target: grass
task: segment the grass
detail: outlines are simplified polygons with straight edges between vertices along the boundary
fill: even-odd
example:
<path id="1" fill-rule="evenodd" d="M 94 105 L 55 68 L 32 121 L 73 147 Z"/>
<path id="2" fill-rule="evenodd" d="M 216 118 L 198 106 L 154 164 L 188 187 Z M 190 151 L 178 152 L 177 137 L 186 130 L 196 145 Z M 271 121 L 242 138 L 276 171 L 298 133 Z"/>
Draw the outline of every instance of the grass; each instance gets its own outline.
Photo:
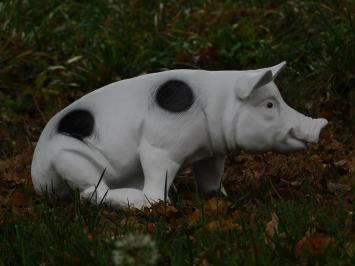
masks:
<path id="1" fill-rule="evenodd" d="M 288 265 L 299 264 L 322 265 L 353 265 L 355 253 L 354 214 L 354 121 L 353 117 L 355 58 L 354 2 L 349 0 L 303 1 L 212 1 L 106 1 L 13 0 L 0 2 L 0 205 L 0 265 L 75 265 L 79 264 L 112 265 L 112 252 L 115 241 L 130 233 L 150 234 L 157 244 L 160 255 L 159 265 Z M 229 201 L 201 200 L 197 198 L 189 170 L 175 181 L 180 195 L 170 195 L 175 199 L 173 207 L 160 204 L 144 211 L 130 210 L 114 211 L 107 207 L 95 207 L 80 202 L 76 196 L 73 201 L 67 202 L 35 196 L 30 179 L 30 163 L 34 146 L 44 125 L 53 114 L 82 95 L 108 83 L 146 73 L 175 68 L 242 69 L 265 67 L 284 61 L 288 61 L 288 67 L 277 80 L 283 95 L 290 104 L 305 113 L 325 117 L 332 122 L 322 136 L 321 144 L 303 153 L 286 156 L 272 154 L 258 155 L 231 155 L 227 157 L 225 185 L 229 194 Z"/>
<path id="2" fill-rule="evenodd" d="M 15 262 L 22 265 L 75 265 L 79 264 L 100 265 L 112 265 L 113 240 L 132 231 L 152 235 L 158 246 L 160 255 L 160 265 L 185 265 L 200 264 L 204 259 L 213 265 L 270 265 L 274 264 L 289 265 L 305 260 L 323 265 L 353 265 L 355 253 L 353 238 L 354 227 L 352 223 L 354 217 L 348 213 L 342 205 L 346 201 L 340 200 L 331 207 L 338 208 L 335 212 L 313 198 L 306 198 L 297 202 L 279 202 L 272 204 L 268 202 L 254 205 L 241 206 L 237 208 L 233 205 L 219 213 L 208 204 L 204 205 L 205 210 L 201 214 L 201 219 L 193 219 L 193 213 L 201 208 L 187 205 L 174 209 L 169 205 L 166 210 L 162 203 L 149 210 L 140 211 L 134 210 L 115 212 L 105 208 L 97 208 L 75 201 L 70 204 L 42 199 L 33 198 L 25 214 L 9 213 L 6 223 L 1 226 L 0 245 L 2 252 L 1 261 L 5 266 Z M 331 244 L 323 249 L 307 250 L 310 254 L 301 258 L 296 255 L 296 246 L 301 238 L 319 232 L 318 241 L 324 241 L 323 236 L 331 239 Z M 274 236 L 265 232 L 265 221 L 271 221 L 270 214 L 275 214 L 280 218 Z M 227 220 L 232 220 L 234 226 L 222 223 Z M 220 207 L 225 207 L 223 200 Z M 216 227 L 216 223 L 222 225 Z"/>

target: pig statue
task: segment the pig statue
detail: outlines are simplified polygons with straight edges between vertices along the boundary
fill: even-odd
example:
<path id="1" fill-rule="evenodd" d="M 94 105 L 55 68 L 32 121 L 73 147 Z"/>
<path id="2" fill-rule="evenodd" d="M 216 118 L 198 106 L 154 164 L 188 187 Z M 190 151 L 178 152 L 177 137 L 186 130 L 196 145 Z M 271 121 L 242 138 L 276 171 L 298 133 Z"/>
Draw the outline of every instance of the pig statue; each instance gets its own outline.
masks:
<path id="1" fill-rule="evenodd" d="M 31 172 L 34 188 L 39 193 L 49 193 L 64 198 L 72 194 L 72 190 L 79 190 L 81 198 L 97 203 L 106 203 L 115 208 L 133 206 L 139 208 L 164 199 L 178 171 L 191 163 L 199 192 L 209 194 L 218 191 L 226 194 L 221 182 L 224 170 L 224 155 L 231 151 L 245 150 L 251 152 L 263 152 L 267 151 L 288 152 L 305 149 L 308 143 L 317 143 L 321 129 L 327 124 L 326 118 L 315 119 L 305 116 L 288 106 L 283 100 L 274 80 L 286 63 L 283 62 L 275 66 L 256 70 L 233 71 L 172 70 L 145 75 L 113 83 L 87 94 L 62 110 L 51 118 L 41 134 L 34 153 Z"/>

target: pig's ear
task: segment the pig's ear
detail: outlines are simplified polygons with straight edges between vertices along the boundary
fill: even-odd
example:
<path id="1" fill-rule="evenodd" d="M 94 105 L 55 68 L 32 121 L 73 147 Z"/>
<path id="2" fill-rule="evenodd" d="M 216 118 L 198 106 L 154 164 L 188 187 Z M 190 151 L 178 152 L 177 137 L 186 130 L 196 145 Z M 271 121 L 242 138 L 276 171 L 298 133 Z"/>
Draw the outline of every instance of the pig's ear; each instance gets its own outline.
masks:
<path id="1" fill-rule="evenodd" d="M 272 72 L 273 78 L 274 80 L 280 72 L 284 67 L 286 65 L 286 61 L 284 61 L 274 66 L 269 68 Z"/>
<path id="2" fill-rule="evenodd" d="M 253 91 L 265 85 L 274 80 L 279 73 L 286 64 L 285 61 L 277 65 L 270 67 L 252 71 L 248 71 L 243 75 L 236 81 L 236 93 L 238 98 L 242 100 L 246 99 Z"/>
<path id="3" fill-rule="evenodd" d="M 242 100 L 246 99 L 254 90 L 265 85 L 273 80 L 273 75 L 271 70 L 269 69 L 261 69 L 263 70 L 253 71 L 248 71 L 241 77 L 236 81 L 236 89 L 235 87 L 236 93 L 238 98 Z"/>

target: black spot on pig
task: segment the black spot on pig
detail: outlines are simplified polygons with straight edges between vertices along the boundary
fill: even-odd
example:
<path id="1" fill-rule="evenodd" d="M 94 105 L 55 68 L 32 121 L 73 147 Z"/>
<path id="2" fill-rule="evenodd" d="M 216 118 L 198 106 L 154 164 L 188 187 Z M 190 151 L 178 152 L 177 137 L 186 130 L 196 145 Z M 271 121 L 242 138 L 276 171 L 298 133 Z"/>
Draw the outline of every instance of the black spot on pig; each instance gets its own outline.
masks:
<path id="1" fill-rule="evenodd" d="M 69 112 L 60 119 L 58 126 L 57 131 L 62 134 L 70 136 L 81 140 L 86 137 L 90 136 L 93 132 L 94 126 L 94 118 L 92 114 L 88 111 L 83 109 L 77 109 Z"/>
<path id="2" fill-rule="evenodd" d="M 192 90 L 185 82 L 177 80 L 170 80 L 161 85 L 158 89 L 155 98 L 156 103 L 163 109 L 173 113 L 177 113 L 187 111 L 191 107 L 194 102 L 194 95 Z"/>

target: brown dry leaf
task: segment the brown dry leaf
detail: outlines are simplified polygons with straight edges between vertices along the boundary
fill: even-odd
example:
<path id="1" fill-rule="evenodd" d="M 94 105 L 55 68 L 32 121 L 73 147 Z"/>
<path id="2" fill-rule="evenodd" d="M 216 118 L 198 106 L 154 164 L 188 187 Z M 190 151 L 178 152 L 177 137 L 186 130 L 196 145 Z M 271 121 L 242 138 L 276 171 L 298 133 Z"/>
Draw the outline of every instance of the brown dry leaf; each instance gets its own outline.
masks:
<path id="1" fill-rule="evenodd" d="M 213 221 L 209 222 L 206 226 L 206 227 L 209 232 L 213 232 L 221 230 L 220 222 L 218 221 Z"/>
<path id="2" fill-rule="evenodd" d="M 342 184 L 338 183 L 328 182 L 327 187 L 330 192 L 334 193 L 343 192 L 347 192 L 351 191 L 352 187 L 350 185 Z"/>
<path id="3" fill-rule="evenodd" d="M 0 172 L 3 173 L 4 173 L 6 169 L 8 166 L 7 162 L 2 160 L 1 162 L 0 160 Z"/>
<path id="4" fill-rule="evenodd" d="M 252 229 L 253 229 L 257 228 L 257 224 L 256 213 L 252 213 L 249 218 L 249 223 Z"/>
<path id="5" fill-rule="evenodd" d="M 202 219 L 201 215 L 201 211 L 198 209 L 196 209 L 196 210 L 188 215 L 187 216 L 187 221 L 189 226 L 194 226 L 200 224 Z"/>
<path id="6" fill-rule="evenodd" d="M 198 242 L 195 237 L 190 235 L 188 238 L 190 240 L 191 244 L 192 247 L 196 247 L 198 244 Z"/>
<path id="7" fill-rule="evenodd" d="M 241 226 L 233 221 L 233 219 L 228 219 L 224 220 L 215 220 L 210 222 L 206 225 L 206 229 L 210 232 L 221 231 L 240 230 L 241 230 Z"/>
<path id="8" fill-rule="evenodd" d="M 19 182 L 22 184 L 28 180 L 30 179 L 28 174 L 29 172 L 30 166 L 32 159 L 32 154 L 33 154 L 32 150 L 27 150 L 22 153 L 8 158 L 5 160 L 1 161 L 0 166 L 0 170 L 4 171 L 0 171 L 3 176 L 4 179 Z"/>
<path id="9" fill-rule="evenodd" d="M 16 206 L 21 206 L 25 205 L 25 199 L 22 193 L 18 191 L 15 191 L 12 196 L 12 199 L 11 200 L 13 205 Z"/>
<path id="10" fill-rule="evenodd" d="M 223 215 L 227 214 L 227 213 L 229 209 L 232 204 L 226 200 L 222 198 L 216 197 L 212 197 L 214 198 L 210 198 L 205 204 L 205 210 L 208 212 L 216 212 Z"/>
<path id="11" fill-rule="evenodd" d="M 182 225 L 180 219 L 173 217 L 168 221 L 170 222 L 170 226 L 174 228 L 178 228 Z"/>
<path id="12" fill-rule="evenodd" d="M 349 228 L 351 228 L 353 224 L 353 218 L 352 218 L 353 216 L 351 212 L 350 212 L 348 216 L 345 220 L 345 225 Z"/>
<path id="13" fill-rule="evenodd" d="M 280 181 L 284 183 L 288 186 L 293 186 L 297 187 L 295 186 L 300 186 L 302 183 L 302 181 L 298 180 L 292 181 L 282 178 L 280 178 Z"/>
<path id="14" fill-rule="evenodd" d="M 197 266 L 208 266 L 210 265 L 206 259 L 202 259 L 202 260 L 199 258 L 194 258 L 193 261 L 193 265 L 195 266 L 199 265 Z"/>
<path id="15" fill-rule="evenodd" d="M 147 210 L 150 212 L 150 214 L 155 215 L 164 215 L 165 209 L 165 205 L 163 201 L 161 201 L 153 203 L 150 209 Z"/>
<path id="16" fill-rule="evenodd" d="M 328 145 L 328 147 L 334 150 L 339 150 L 343 149 L 343 147 L 344 145 L 333 137 L 331 142 Z"/>
<path id="17" fill-rule="evenodd" d="M 2 141 L 6 141 L 4 140 L 10 139 L 10 135 L 9 132 L 8 132 L 4 130 L 0 130 L 0 140 Z"/>
<path id="18" fill-rule="evenodd" d="M 348 242 L 350 243 L 346 243 L 345 246 L 345 250 L 349 257 L 354 258 L 355 256 L 355 242 Z"/>
<path id="19" fill-rule="evenodd" d="M 71 202 L 71 203 L 68 204 L 65 209 L 67 214 L 68 214 L 72 213 L 75 209 L 75 204 Z"/>
<path id="20" fill-rule="evenodd" d="M 334 163 L 335 166 L 342 167 L 346 167 L 347 163 L 348 163 L 346 159 L 342 159 Z"/>
<path id="21" fill-rule="evenodd" d="M 265 228 L 265 232 L 268 237 L 271 237 L 278 233 L 279 218 L 278 217 L 276 214 L 277 213 L 272 213 L 272 215 L 271 220 L 267 223 Z"/>
<path id="22" fill-rule="evenodd" d="M 149 222 L 147 225 L 147 231 L 150 233 L 154 233 L 156 230 L 156 224 Z"/>
<path id="23" fill-rule="evenodd" d="M 350 162 L 349 163 L 349 169 L 351 174 L 355 173 L 355 158 L 354 154 L 351 158 Z"/>
<path id="24" fill-rule="evenodd" d="M 178 212 L 178 211 L 174 206 L 170 205 L 166 206 L 166 208 L 165 213 L 167 217 L 175 217 Z"/>
<path id="25" fill-rule="evenodd" d="M 207 260 L 205 259 L 203 259 L 200 265 L 201 266 L 209 266 L 209 264 Z"/>
<path id="26" fill-rule="evenodd" d="M 158 215 L 165 216 L 169 218 L 176 217 L 178 211 L 174 206 L 167 204 L 162 201 L 158 201 L 160 202 L 154 204 L 152 207 L 152 213 Z"/>
<path id="27" fill-rule="evenodd" d="M 301 181 L 298 180 L 290 182 L 291 186 L 301 186 L 303 182 Z"/>
<path id="28" fill-rule="evenodd" d="M 136 217 L 130 217 L 122 219 L 120 223 L 122 227 L 129 226 L 135 229 L 138 229 L 140 226 L 138 222 L 135 218 Z"/>
<path id="29" fill-rule="evenodd" d="M 299 259 L 303 255 L 314 255 L 323 251 L 331 244 L 335 241 L 330 237 L 319 233 L 315 233 L 311 235 L 303 237 L 302 239 L 298 241 L 294 249 L 294 254 L 295 258 Z"/>

